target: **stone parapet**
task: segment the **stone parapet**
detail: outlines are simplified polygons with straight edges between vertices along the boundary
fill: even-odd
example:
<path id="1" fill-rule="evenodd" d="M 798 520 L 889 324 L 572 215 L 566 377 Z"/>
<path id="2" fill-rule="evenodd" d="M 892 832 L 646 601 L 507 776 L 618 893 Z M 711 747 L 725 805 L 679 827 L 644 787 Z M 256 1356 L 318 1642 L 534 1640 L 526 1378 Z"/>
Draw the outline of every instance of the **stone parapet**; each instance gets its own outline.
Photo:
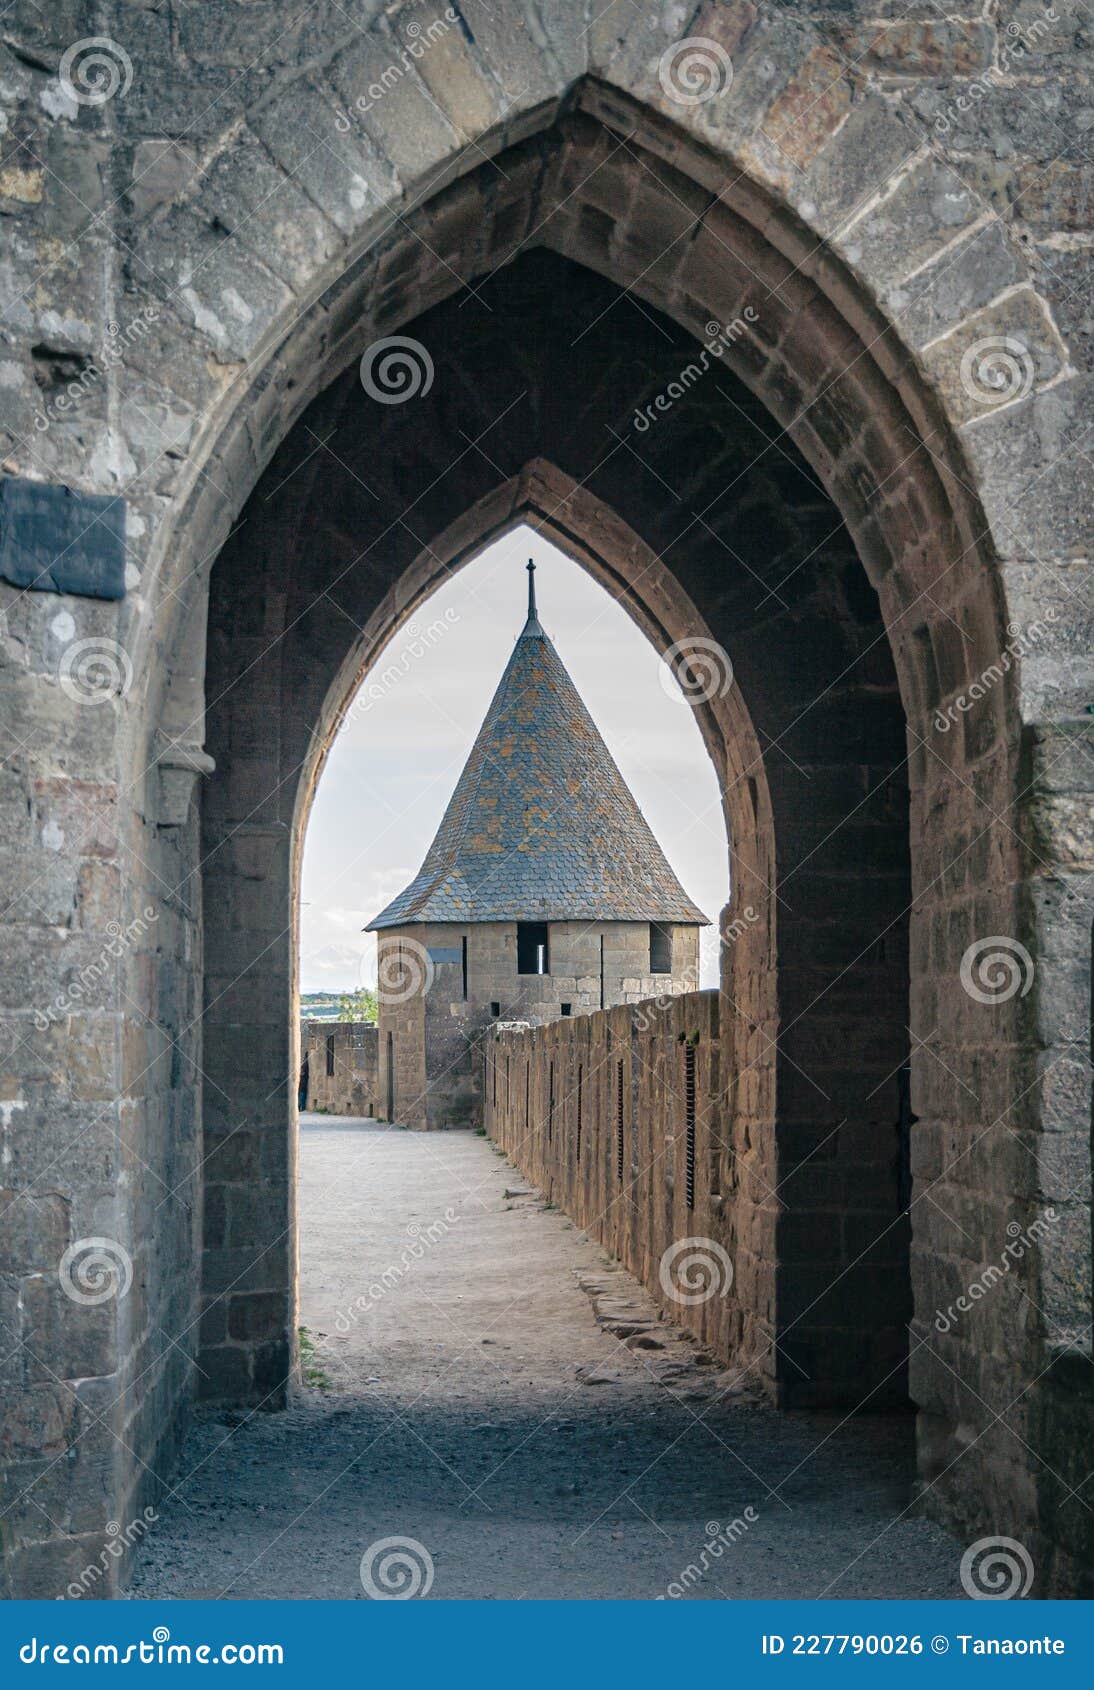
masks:
<path id="1" fill-rule="evenodd" d="M 307 1062 L 307 1084 L 304 1106 L 307 1110 L 349 1116 L 378 1117 L 380 1109 L 378 1046 L 379 1030 L 375 1024 L 348 1022 L 313 1022 L 305 1023 L 302 1035 L 302 1060 Z"/>

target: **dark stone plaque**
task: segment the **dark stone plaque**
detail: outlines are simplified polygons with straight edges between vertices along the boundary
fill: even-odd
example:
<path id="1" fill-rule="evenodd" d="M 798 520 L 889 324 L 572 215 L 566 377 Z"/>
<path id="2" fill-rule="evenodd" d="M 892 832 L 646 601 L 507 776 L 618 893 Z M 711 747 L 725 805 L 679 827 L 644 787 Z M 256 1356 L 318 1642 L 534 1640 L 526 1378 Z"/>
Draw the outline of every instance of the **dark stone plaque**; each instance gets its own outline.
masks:
<path id="1" fill-rule="evenodd" d="M 59 484 L 36 482 L 21 478 L 0 478 L 0 577 L 19 587 L 112 600 L 125 596 L 125 501 L 123 497 L 83 493 Z"/>

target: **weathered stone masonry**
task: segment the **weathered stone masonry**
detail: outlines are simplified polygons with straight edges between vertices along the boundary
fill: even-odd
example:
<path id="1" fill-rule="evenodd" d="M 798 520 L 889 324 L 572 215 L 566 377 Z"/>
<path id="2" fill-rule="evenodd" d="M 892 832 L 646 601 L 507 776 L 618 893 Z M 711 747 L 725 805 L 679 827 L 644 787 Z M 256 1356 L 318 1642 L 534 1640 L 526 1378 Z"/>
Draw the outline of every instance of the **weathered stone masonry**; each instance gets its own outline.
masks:
<path id="1" fill-rule="evenodd" d="M 723 1147 L 719 1133 L 723 1107 L 718 993 L 703 992 L 612 1009 L 526 1031 L 504 1031 L 482 1041 L 484 1120 L 489 1135 L 541 1189 L 645 1284 L 678 1324 L 685 1325 L 720 1355 L 737 1357 L 747 1369 L 740 1300 L 774 1318 L 774 1274 L 737 1235 L 735 1217 L 722 1189 Z M 668 1252 L 689 1236 L 704 1241 L 693 1251 L 677 1252 L 677 1258 L 698 1255 L 682 1276 Z"/>
<path id="2" fill-rule="evenodd" d="M 517 1165 L 642 1281 L 668 1312 L 753 1384 L 771 1382 L 783 1406 L 847 1406 L 877 1411 L 906 1401 L 905 1332 L 895 1318 L 886 1324 L 877 1281 L 907 1279 L 907 1240 L 904 1226 L 886 1229 L 877 1216 L 877 1185 L 868 1155 L 862 1154 L 859 1184 L 835 1180 L 834 1158 L 817 1157 L 807 1172 L 818 1191 L 807 1217 L 796 1213 L 758 1182 L 751 1194 L 753 1214 L 771 1200 L 777 1207 L 774 1254 L 739 1197 L 740 1174 L 725 1132 L 727 1095 L 736 1076 L 724 1068 L 717 993 L 666 997 L 532 1030 L 502 1030 L 482 1042 L 484 1117 L 488 1132 Z M 897 1156 L 899 1122 L 879 1125 L 873 1162 L 885 1169 Z M 775 1372 L 768 1346 L 774 1336 L 796 1367 Z M 855 1381 L 842 1378 L 835 1360 L 842 1352 L 856 1358 Z"/>
<path id="3" fill-rule="evenodd" d="M 379 1092 L 385 1112 L 404 1126 L 437 1128 L 480 1123 L 482 1112 L 478 1042 L 500 1020 L 536 1023 L 589 1012 L 604 1004 L 638 1000 L 668 990 L 683 991 L 698 980 L 698 927 L 682 923 L 672 928 L 673 961 L 669 975 L 649 974 L 649 922 L 551 922 L 550 929 L 551 964 L 549 973 L 523 975 L 518 972 L 516 921 L 479 921 L 473 924 L 424 923 L 405 931 L 405 955 L 398 929 L 381 938 L 380 977 L 392 989 L 381 997 L 379 1024 Z M 429 957 L 429 989 L 423 990 L 422 951 Z M 466 992 L 462 975 L 466 944 Z"/>
<path id="4" fill-rule="evenodd" d="M 308 1022 L 301 1042 L 308 1055 L 308 1083 L 305 1107 L 309 1110 L 363 1117 L 379 1117 L 383 1105 L 379 1081 L 378 1030 L 375 1025 L 356 1023 Z"/>
<path id="5" fill-rule="evenodd" d="M 1088 229 L 1089 18 L 1064 0 L 940 16 L 880 0 L 669 8 L 560 0 L 478 9 L 375 100 L 367 96 L 430 5 L 286 8 L 277 4 L 17 4 L 0 47 L 0 470 L 68 501 L 66 486 L 124 503 L 124 598 L 79 594 L 114 581 L 114 554 L 82 578 L 56 558 L 51 591 L 26 590 L 23 543 L 5 535 L 0 631 L 4 899 L 0 911 L 0 1050 L 3 1549 L 10 1590 L 52 1598 L 169 1480 L 195 1385 L 266 1408 L 285 1400 L 294 1333 L 294 910 L 302 829 L 325 748 L 358 676 L 452 565 L 521 516 L 567 546 L 626 605 L 660 650 L 698 631 L 731 654 L 737 685 L 699 713 L 725 798 L 737 904 L 756 913 L 724 955 L 719 1017 L 728 1192 L 736 1239 L 781 1279 L 789 1314 L 738 1261 L 742 1347 L 750 1357 L 809 1301 L 816 1217 L 857 1186 L 882 1229 L 911 1233 L 911 1392 L 918 1406 L 924 1503 L 971 1536 L 1001 1531 L 1029 1545 L 1041 1592 L 1080 1590 L 1090 1563 L 1091 722 Z M 431 391 L 399 407 L 369 404 L 354 368 L 368 346 L 393 332 L 419 338 L 436 365 Z M 56 1266 L 69 1243 L 103 1235 L 125 1247 L 135 1269 L 125 1297 L 88 1309 L 61 1295 Z M 735 72 L 716 99 L 683 105 L 661 79 L 664 56 L 685 33 L 715 40 Z M 998 934 L 1027 948 L 1033 984 L 982 1003 L 960 985 L 968 947 Z M 82 105 L 57 76 L 70 46 L 106 33 L 130 61 L 110 100 Z M 944 1334 L 934 1324 L 1022 1224 L 1059 1217 L 1014 1274 Z M 747 304 L 756 314 L 706 378 L 642 433 L 632 421 Z M 1013 635 L 1052 609 L 1051 631 L 983 686 Z M 105 975 L 86 972 L 147 907 L 158 914 Z M 108 642 L 106 685 L 72 682 L 86 641 Z M 908 1291 L 879 1275 L 869 1329 L 887 1327 Z M 841 1385 L 854 1377 L 853 1345 L 814 1351 Z M 908 1170 L 874 1155 L 897 1122 L 907 1136 Z"/>

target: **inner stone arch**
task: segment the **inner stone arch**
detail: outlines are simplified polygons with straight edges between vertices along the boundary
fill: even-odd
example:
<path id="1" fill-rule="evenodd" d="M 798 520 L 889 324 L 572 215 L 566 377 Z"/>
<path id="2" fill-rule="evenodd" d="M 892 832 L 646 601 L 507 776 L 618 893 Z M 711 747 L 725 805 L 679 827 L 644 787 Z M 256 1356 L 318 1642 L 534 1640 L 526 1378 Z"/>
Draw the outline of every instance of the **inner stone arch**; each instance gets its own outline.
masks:
<path id="1" fill-rule="evenodd" d="M 293 1323 L 292 1212 L 293 920 L 300 825 L 329 734 L 358 674 L 444 568 L 519 515 L 545 525 L 629 607 L 660 649 L 701 632 L 729 652 L 737 682 L 702 724 L 724 790 L 735 883 L 753 914 L 723 960 L 725 1110 L 716 1183 L 738 1264 L 730 1331 L 733 1347 L 786 1403 L 902 1400 L 904 1327 L 909 1314 L 905 1180 L 908 850 L 903 713 L 878 605 L 845 528 L 811 469 L 783 442 L 775 452 L 765 411 L 720 369 L 657 423 L 653 461 L 633 451 L 636 360 L 651 392 L 669 385 L 692 352 L 686 333 L 625 300 L 627 335 L 611 317 L 621 298 L 610 284 L 547 253 L 533 253 L 492 278 L 468 309 L 451 300 L 410 327 L 434 358 L 434 383 L 410 404 L 369 408 L 354 370 L 332 385 L 283 444 L 213 572 L 208 653 L 209 750 L 217 765 L 202 804 L 206 949 L 206 1325 L 201 1364 L 210 1395 L 270 1403 L 284 1392 Z M 821 1258 L 835 1289 L 814 1296 Z"/>
<path id="2" fill-rule="evenodd" d="M 389 1030 L 399 1048 L 390 1108 L 382 1101 L 365 1109 L 402 1126 L 435 1129 L 482 1124 L 484 1042 L 494 1024 L 515 1019 L 538 1024 L 631 1001 L 700 990 L 718 983 L 718 914 L 729 898 L 722 787 L 694 713 L 651 641 L 592 571 L 559 547 L 553 525 L 541 513 L 548 486 L 573 503 L 573 520 L 590 528 L 606 513 L 544 464 L 523 471 L 510 495 L 517 505 L 538 485 L 541 507 L 534 531 L 521 517 L 444 572 L 362 681 L 331 745 L 308 815 L 302 855 L 301 992 L 379 987 L 379 1033 L 344 1034 L 338 1081 L 314 1093 L 320 1106 L 336 1110 L 363 1085 L 367 1099 L 387 1099 Z M 327 1068 L 320 1027 L 312 1027 L 310 1076 Z M 450 536 L 432 548 L 447 556 Z M 728 675 L 716 674 L 717 688 L 731 685 Z"/>

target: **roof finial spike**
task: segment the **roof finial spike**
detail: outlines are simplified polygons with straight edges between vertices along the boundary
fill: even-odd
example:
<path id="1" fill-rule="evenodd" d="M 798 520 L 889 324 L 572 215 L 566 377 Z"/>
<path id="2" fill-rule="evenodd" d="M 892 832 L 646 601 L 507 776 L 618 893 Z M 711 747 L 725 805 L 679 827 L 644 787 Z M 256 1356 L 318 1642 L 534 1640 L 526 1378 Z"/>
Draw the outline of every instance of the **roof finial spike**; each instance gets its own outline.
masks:
<path id="1" fill-rule="evenodd" d="M 529 559 L 526 567 L 528 572 L 528 615 L 524 632 L 532 634 L 542 634 L 542 629 L 538 619 L 535 591 L 534 577 L 536 566 L 534 560 Z"/>

